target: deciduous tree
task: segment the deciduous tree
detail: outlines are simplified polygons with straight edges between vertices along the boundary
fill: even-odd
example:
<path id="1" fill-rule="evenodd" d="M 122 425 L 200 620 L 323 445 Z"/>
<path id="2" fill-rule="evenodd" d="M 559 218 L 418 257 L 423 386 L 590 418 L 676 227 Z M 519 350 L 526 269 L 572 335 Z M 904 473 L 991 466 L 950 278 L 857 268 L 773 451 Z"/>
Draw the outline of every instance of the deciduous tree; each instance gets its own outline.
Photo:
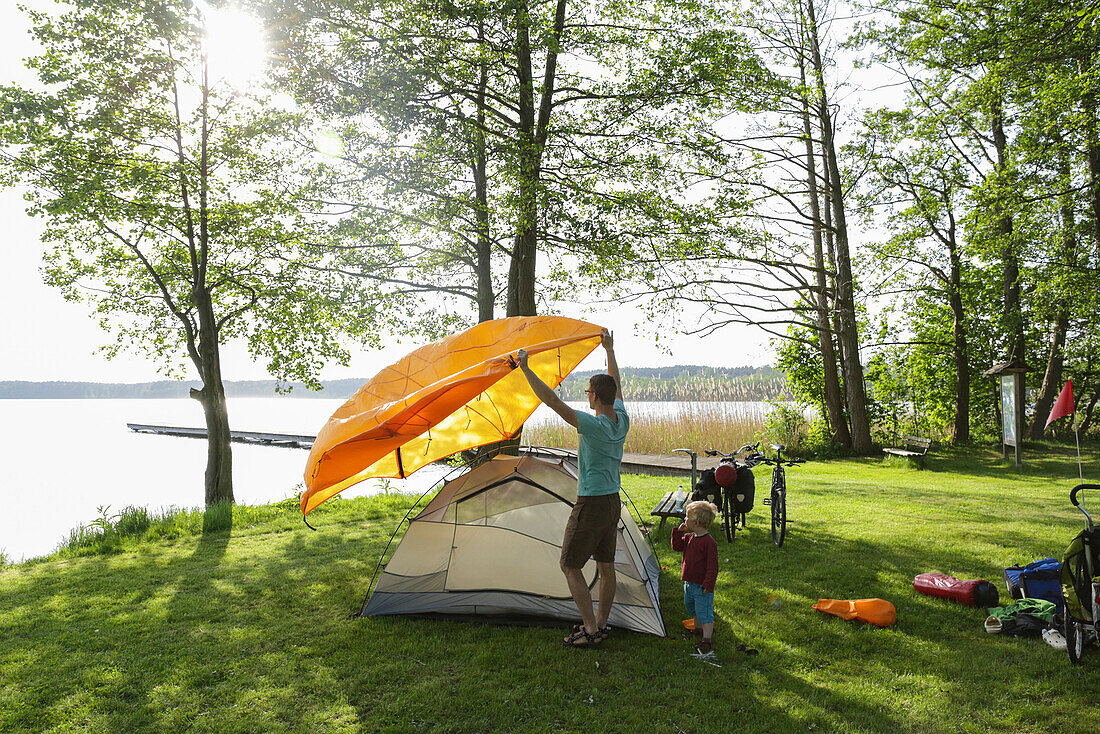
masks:
<path id="1" fill-rule="evenodd" d="M 155 356 L 167 372 L 179 372 L 188 359 L 203 385 L 191 395 L 202 405 L 209 436 L 204 500 L 208 503 L 234 500 L 229 426 L 221 359 L 222 345 L 240 339 L 275 377 L 317 385 L 316 372 L 325 360 L 349 358 L 336 336 L 343 330 L 369 339 L 369 330 L 383 326 L 385 315 L 366 312 L 371 300 L 328 268 L 326 226 L 303 212 L 316 209 L 317 196 L 294 174 L 300 151 L 286 144 L 304 120 L 273 105 L 254 79 L 254 94 L 228 84 L 211 65 L 205 32 L 210 8 L 184 0 L 74 0 L 56 14 L 28 11 L 44 53 L 28 61 L 41 83 L 32 87 L 0 87 L 0 137 L 3 171 L 28 186 L 29 214 L 45 219 L 46 281 L 60 288 L 67 299 L 86 301 L 114 340 L 106 349 L 108 356 L 127 348 Z"/>

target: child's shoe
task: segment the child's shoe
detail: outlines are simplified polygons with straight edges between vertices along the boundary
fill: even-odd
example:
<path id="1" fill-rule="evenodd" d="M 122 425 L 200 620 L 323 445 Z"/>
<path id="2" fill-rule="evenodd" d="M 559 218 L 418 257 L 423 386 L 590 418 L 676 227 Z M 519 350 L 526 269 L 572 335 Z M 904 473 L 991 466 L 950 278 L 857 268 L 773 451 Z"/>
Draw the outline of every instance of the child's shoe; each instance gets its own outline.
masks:
<path id="1" fill-rule="evenodd" d="M 710 639 L 704 638 L 695 646 L 695 652 L 701 655 L 705 655 L 712 652 L 712 644 Z"/>

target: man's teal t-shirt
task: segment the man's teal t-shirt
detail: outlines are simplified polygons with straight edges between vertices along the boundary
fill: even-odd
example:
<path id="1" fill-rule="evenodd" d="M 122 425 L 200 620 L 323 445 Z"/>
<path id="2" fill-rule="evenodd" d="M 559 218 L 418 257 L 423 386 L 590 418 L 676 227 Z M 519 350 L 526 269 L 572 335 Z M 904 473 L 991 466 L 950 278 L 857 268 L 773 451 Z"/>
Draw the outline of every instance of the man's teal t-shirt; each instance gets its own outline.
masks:
<path id="1" fill-rule="evenodd" d="M 578 462 L 579 466 L 578 496 L 597 496 L 617 493 L 620 489 L 620 466 L 623 454 L 623 446 L 629 427 L 629 420 L 622 399 L 616 399 L 613 406 L 618 419 L 617 425 L 605 416 L 595 416 L 581 411 L 577 411 L 579 440 Z"/>

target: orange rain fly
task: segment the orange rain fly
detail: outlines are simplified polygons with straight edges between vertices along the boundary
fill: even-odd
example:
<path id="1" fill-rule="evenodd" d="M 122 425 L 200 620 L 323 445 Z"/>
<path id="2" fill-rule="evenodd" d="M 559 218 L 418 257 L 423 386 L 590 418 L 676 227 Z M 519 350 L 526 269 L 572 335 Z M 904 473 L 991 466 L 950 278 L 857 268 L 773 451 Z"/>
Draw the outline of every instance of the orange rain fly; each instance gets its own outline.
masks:
<path id="1" fill-rule="evenodd" d="M 463 450 L 510 438 L 517 432 L 539 404 L 522 373 L 510 361 L 519 349 L 528 350 L 530 368 L 553 389 L 601 343 L 601 326 L 557 316 L 509 317 L 487 322 L 418 349 L 376 375 L 331 416 L 315 440 L 307 462 L 301 508 L 304 515 L 343 490 L 365 479 L 379 477 L 404 478 L 425 465 Z"/>

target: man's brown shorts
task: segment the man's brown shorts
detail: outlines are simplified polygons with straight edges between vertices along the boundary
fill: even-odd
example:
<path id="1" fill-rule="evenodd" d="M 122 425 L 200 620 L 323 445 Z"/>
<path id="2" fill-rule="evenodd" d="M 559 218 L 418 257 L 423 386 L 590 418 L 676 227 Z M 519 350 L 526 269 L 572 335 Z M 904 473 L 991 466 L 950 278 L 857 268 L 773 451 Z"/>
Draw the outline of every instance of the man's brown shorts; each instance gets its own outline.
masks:
<path id="1" fill-rule="evenodd" d="M 577 569 L 582 568 L 591 557 L 598 562 L 609 563 L 614 561 L 617 535 L 617 526 L 620 519 L 621 503 L 618 493 L 604 495 L 579 497 L 568 520 L 564 535 L 561 557 L 561 566 Z"/>

